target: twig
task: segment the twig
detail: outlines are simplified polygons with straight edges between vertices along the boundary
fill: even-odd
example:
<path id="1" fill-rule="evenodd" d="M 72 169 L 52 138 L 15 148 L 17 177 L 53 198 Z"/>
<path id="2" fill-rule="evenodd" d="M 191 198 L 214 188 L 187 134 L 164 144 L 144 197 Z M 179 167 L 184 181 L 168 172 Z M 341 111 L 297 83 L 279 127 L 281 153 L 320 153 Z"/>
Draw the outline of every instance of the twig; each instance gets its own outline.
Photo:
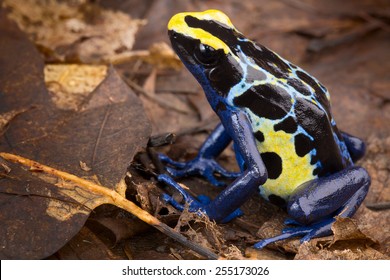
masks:
<path id="1" fill-rule="evenodd" d="M 361 27 L 355 29 L 343 35 L 336 38 L 328 39 L 315 39 L 311 41 L 307 48 L 308 51 L 313 52 L 320 52 L 328 48 L 332 48 L 343 44 L 350 43 L 364 36 L 381 28 L 382 24 L 378 21 L 374 21 L 368 23 Z"/>
<path id="2" fill-rule="evenodd" d="M 113 190 L 76 176 L 72 174 L 62 171 L 53 168 L 39 163 L 35 161 L 16 155 L 7 153 L 0 153 L 0 156 L 6 160 L 27 166 L 33 169 L 41 171 L 74 183 L 90 192 L 98 195 L 102 195 L 110 199 L 109 203 L 121 208 L 131 213 L 143 221 L 159 230 L 163 233 L 203 256 L 207 257 L 209 259 L 218 259 L 217 255 L 205 248 L 191 241 L 165 224 L 161 222 L 156 218 L 130 201 L 120 195 L 120 194 Z"/>
<path id="3" fill-rule="evenodd" d="M 144 96 L 150 100 L 156 103 L 162 107 L 172 110 L 173 110 L 182 114 L 188 114 L 188 112 L 180 109 L 170 104 L 163 99 L 161 99 L 154 95 L 152 95 L 143 89 L 143 88 L 133 81 L 129 79 L 125 79 L 125 81 L 129 86 L 130 87 Z"/>
<path id="4" fill-rule="evenodd" d="M 365 206 L 369 209 L 375 211 L 387 210 L 390 209 L 390 202 L 388 201 L 389 202 L 384 202 L 370 203 L 366 203 Z"/>

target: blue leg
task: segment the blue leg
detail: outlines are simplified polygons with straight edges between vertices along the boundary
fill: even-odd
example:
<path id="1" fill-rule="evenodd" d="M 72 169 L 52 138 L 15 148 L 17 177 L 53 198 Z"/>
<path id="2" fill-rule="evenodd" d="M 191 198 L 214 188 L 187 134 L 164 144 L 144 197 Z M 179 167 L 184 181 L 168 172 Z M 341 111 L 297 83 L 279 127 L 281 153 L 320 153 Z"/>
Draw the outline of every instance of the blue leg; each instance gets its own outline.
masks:
<path id="1" fill-rule="evenodd" d="M 229 144 L 232 140 L 222 124 L 219 124 L 206 140 L 200 149 L 198 154 L 195 159 L 185 163 L 174 161 L 165 155 L 159 154 L 159 159 L 170 166 L 165 167 L 169 174 L 175 177 L 181 177 L 193 175 L 200 175 L 206 178 L 211 183 L 216 186 L 225 186 L 224 182 L 219 181 L 215 178 L 214 173 L 217 173 L 226 178 L 237 178 L 241 173 L 227 171 L 216 162 L 215 159 Z"/>
<path id="2" fill-rule="evenodd" d="M 342 217 L 349 217 L 353 216 L 367 194 L 370 183 L 370 177 L 364 168 L 360 167 L 350 167 L 346 169 L 330 176 L 317 179 L 301 185 L 291 197 L 288 202 L 287 208 L 289 216 L 301 226 L 284 229 L 282 234 L 278 236 L 264 240 L 256 244 L 255 247 L 260 249 L 273 242 L 278 241 L 297 236 L 303 236 L 301 242 L 307 241 L 313 238 L 330 235 L 332 234 L 331 225 L 335 221 L 334 217 L 338 215 Z"/>
<path id="3" fill-rule="evenodd" d="M 363 157 L 366 151 L 366 146 L 363 140 L 348 134 L 342 131 L 342 135 L 345 143 L 353 161 L 354 163 Z"/>
<path id="4" fill-rule="evenodd" d="M 195 199 L 187 195 L 183 189 L 176 183 L 166 175 L 160 175 L 158 179 L 177 189 L 183 196 L 191 211 L 201 211 L 207 214 L 209 218 L 219 222 L 224 222 L 235 217 L 241 213 L 238 208 L 253 195 L 258 192 L 258 186 L 262 185 L 267 180 L 267 171 L 259 153 L 253 136 L 251 127 L 247 118 L 243 112 L 233 112 L 226 116 L 225 125 L 235 144 L 245 163 L 248 168 L 232 183 L 221 192 L 215 199 L 204 205 Z M 177 202 L 165 195 L 164 198 L 178 209 L 182 208 L 182 206 L 178 206 Z"/>

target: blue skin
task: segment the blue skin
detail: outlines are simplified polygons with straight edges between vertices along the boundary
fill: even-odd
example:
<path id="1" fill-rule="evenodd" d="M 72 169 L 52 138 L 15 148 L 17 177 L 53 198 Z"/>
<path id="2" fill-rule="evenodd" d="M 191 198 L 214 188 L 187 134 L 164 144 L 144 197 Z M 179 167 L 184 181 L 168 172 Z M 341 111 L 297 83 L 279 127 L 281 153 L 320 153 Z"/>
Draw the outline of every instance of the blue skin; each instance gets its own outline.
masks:
<path id="1" fill-rule="evenodd" d="M 186 163 L 176 162 L 164 155 L 160 155 L 160 159 L 172 167 L 167 167 L 167 171 L 174 177 L 180 177 L 190 175 L 202 175 L 213 184 L 218 186 L 223 185 L 212 174 L 217 173 L 227 178 L 237 178 L 228 186 L 213 200 L 205 199 L 201 197 L 197 199 L 191 196 L 174 181 L 169 175 L 163 174 L 158 177 L 159 181 L 163 182 L 177 189 L 182 195 L 191 212 L 201 211 L 211 219 L 220 222 L 226 222 L 242 214 L 239 207 L 249 199 L 267 179 L 267 170 L 259 153 L 250 123 L 245 113 L 228 105 L 220 94 L 210 85 L 205 69 L 201 64 L 192 62 L 188 53 L 186 59 L 182 59 L 184 63 L 201 84 L 211 106 L 220 118 L 221 122 L 206 140 L 200 149 L 199 153 L 195 159 Z M 260 241 L 253 246 L 260 249 L 273 242 L 297 236 L 303 236 L 301 242 L 307 241 L 315 237 L 327 236 L 332 234 L 331 225 L 335 220 L 334 216 L 352 217 L 366 196 L 370 183 L 370 178 L 365 169 L 355 166 L 350 166 L 339 172 L 307 182 L 296 189 L 287 202 L 287 212 L 290 218 L 285 223 L 294 227 L 285 228 L 281 235 Z M 228 145 L 233 140 L 237 162 L 242 172 L 236 173 L 226 171 L 214 160 Z M 364 155 L 365 145 L 360 139 L 343 133 L 345 144 L 354 162 Z M 170 195 L 164 194 L 163 199 L 179 210 L 183 210 L 185 206 L 177 202 Z M 224 103 L 223 110 L 217 109 Z"/>

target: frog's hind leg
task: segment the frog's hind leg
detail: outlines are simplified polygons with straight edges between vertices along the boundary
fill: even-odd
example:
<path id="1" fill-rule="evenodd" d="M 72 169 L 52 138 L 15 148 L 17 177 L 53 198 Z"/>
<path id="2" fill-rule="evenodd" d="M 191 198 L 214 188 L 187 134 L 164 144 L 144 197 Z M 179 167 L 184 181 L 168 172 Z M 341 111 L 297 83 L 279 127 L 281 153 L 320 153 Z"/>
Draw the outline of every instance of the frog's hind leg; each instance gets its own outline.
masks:
<path id="1" fill-rule="evenodd" d="M 332 235 L 331 226 L 335 220 L 334 216 L 351 217 L 355 213 L 367 194 L 370 183 L 370 177 L 364 168 L 360 167 L 350 167 L 327 177 L 319 178 L 308 182 L 300 186 L 291 196 L 287 205 L 287 209 L 289 216 L 301 226 L 289 228 L 286 228 L 281 235 L 267 239 L 255 244 L 255 248 L 262 248 L 273 242 L 297 236 L 305 236 L 301 239 L 301 243 L 315 237 Z"/>

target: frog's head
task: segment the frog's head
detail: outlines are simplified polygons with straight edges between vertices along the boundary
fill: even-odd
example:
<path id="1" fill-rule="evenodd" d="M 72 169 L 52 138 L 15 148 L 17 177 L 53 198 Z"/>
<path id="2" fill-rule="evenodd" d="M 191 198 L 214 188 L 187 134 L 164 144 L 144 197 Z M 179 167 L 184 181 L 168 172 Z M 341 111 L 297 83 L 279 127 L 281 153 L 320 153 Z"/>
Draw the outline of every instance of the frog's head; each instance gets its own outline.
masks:
<path id="1" fill-rule="evenodd" d="M 203 12 L 198 12 L 180 13 L 173 16 L 168 24 L 168 33 L 173 47 L 175 51 L 186 66 L 203 87 L 212 106 L 219 100 L 227 96 L 231 88 L 242 80 L 242 68 L 240 67 L 239 46 L 239 40 L 244 38 L 242 34 L 237 31 L 227 16 L 223 13 L 217 10 L 208 10 Z"/>

